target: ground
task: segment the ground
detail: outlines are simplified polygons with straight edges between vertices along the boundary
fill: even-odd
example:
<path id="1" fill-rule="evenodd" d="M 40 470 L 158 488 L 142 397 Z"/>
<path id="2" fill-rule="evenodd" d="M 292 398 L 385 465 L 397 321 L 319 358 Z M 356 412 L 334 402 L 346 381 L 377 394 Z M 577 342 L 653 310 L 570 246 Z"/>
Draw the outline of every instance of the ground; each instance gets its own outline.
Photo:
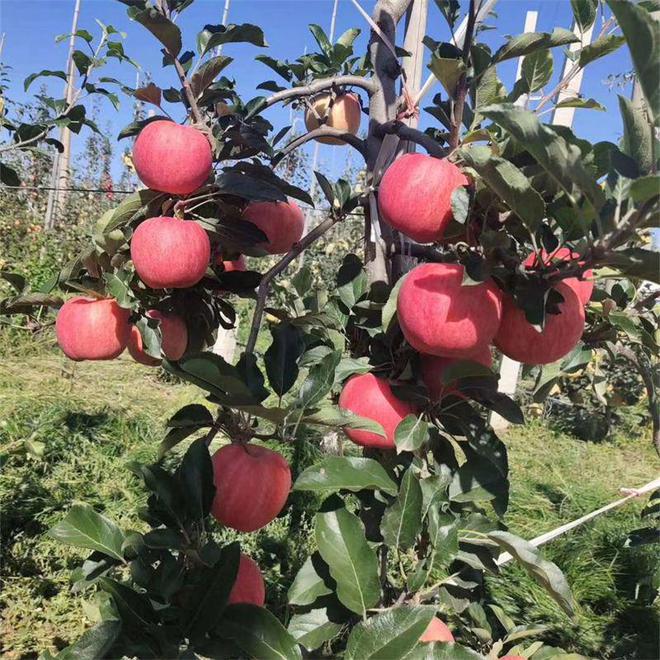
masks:
<path id="1" fill-rule="evenodd" d="M 72 363 L 53 351 L 47 334 L 40 346 L 13 340 L 11 350 L 0 348 L 0 459 L 3 465 L 0 480 L 0 504 L 2 511 L 2 621 L 0 654 L 9 659 L 35 657 L 46 648 L 62 647 L 81 633 L 98 614 L 98 606 L 88 594 L 73 594 L 69 586 L 70 574 L 85 554 L 61 545 L 44 535 L 48 528 L 61 519 L 72 501 L 87 501 L 126 528 L 140 524 L 134 513 L 144 494 L 128 467 L 129 462 L 154 460 L 165 420 L 183 404 L 203 400 L 196 387 L 168 382 L 162 372 L 137 365 L 127 357 L 108 363 Z M 579 605 L 576 618 L 571 622 L 517 566 L 505 568 L 506 578 L 488 578 L 488 587 L 517 623 L 538 623 L 548 627 L 543 639 L 573 652 L 600 658 L 658 658 L 658 611 L 649 603 L 650 581 L 660 558 L 654 547 L 624 548 L 626 534 L 640 525 L 641 502 L 635 502 L 547 545 L 544 553 L 565 571 Z M 618 487 L 642 485 L 657 476 L 657 459 L 645 434 L 593 444 L 553 431 L 537 420 L 524 427 L 512 428 L 505 437 L 510 452 L 512 495 L 506 522 L 514 532 L 529 539 L 619 498 Z M 279 548 L 286 543 L 287 524 L 276 520 L 265 533 L 251 535 L 250 548 L 263 564 L 278 556 Z M 280 565 L 267 573 L 269 600 L 280 600 L 284 589 Z"/>

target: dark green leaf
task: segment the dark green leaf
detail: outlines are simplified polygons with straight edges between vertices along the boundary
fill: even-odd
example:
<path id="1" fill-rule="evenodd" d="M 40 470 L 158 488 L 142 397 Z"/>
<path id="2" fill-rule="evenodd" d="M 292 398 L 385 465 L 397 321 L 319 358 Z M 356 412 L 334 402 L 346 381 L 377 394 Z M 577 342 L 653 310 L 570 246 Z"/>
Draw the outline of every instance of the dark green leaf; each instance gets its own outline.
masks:
<path id="1" fill-rule="evenodd" d="M 646 280 L 660 284 L 660 253 L 656 251 L 633 247 L 619 250 L 610 253 L 608 264 L 629 276 Z"/>
<path id="2" fill-rule="evenodd" d="M 590 63 L 607 55 L 619 49 L 625 42 L 625 38 L 617 35 L 605 35 L 600 37 L 592 43 L 585 46 L 580 50 L 578 63 L 580 67 L 585 67 Z"/>
<path id="3" fill-rule="evenodd" d="M 648 174 L 652 172 L 654 165 L 654 137 L 653 128 L 647 120 L 642 108 L 623 96 L 619 95 L 619 103 L 623 124 L 623 141 L 622 150 L 635 161 L 641 174 Z"/>
<path id="4" fill-rule="evenodd" d="M 323 578 L 319 576 L 314 564 L 314 558 L 316 557 L 318 562 L 322 561 L 317 553 L 307 558 L 307 559 L 298 572 L 288 591 L 288 600 L 290 604 L 302 606 L 312 605 L 319 598 L 333 592 L 326 584 Z"/>
<path id="5" fill-rule="evenodd" d="M 117 559 L 123 562 L 122 546 L 125 537 L 123 532 L 113 521 L 98 513 L 89 504 L 74 504 L 69 511 L 64 519 L 49 530 L 48 535 L 60 542 L 79 547 L 95 550 Z"/>
<path id="6" fill-rule="evenodd" d="M 79 50 L 75 50 L 72 54 L 72 58 L 77 69 L 79 74 L 82 76 L 86 75 L 88 69 L 92 62 L 91 58 L 86 54 Z"/>
<path id="7" fill-rule="evenodd" d="M 328 617 L 327 609 L 323 608 L 315 609 L 299 614 L 294 614 L 289 623 L 288 627 L 288 631 L 296 641 L 309 651 L 313 651 L 337 635 L 342 628 L 342 624 L 331 621 Z"/>
<path id="8" fill-rule="evenodd" d="M 20 186 L 21 181 L 16 171 L 12 168 L 8 166 L 3 163 L 0 163 L 0 182 L 5 185 L 12 187 L 16 187 Z"/>
<path id="9" fill-rule="evenodd" d="M 293 636 L 287 631 L 273 614 L 263 608 L 248 604 L 235 604 L 226 608 L 220 626 L 224 637 L 232 639 L 249 657 L 288 660 L 302 659 L 301 650 Z"/>
<path id="10" fill-rule="evenodd" d="M 60 70 L 43 70 L 39 72 L 30 74 L 25 80 L 24 83 L 24 91 L 28 92 L 27 91 L 33 81 L 40 77 L 56 77 L 61 79 L 65 81 L 67 80 L 67 76 L 65 72 Z"/>
<path id="11" fill-rule="evenodd" d="M 493 62 L 498 62 L 527 55 L 538 50 L 542 50 L 577 42 L 580 40 L 572 31 L 561 28 L 555 28 L 552 33 L 524 33 L 510 38 L 505 45 L 498 50 L 493 57 Z"/>
<path id="12" fill-rule="evenodd" d="M 568 615 L 573 616 L 575 604 L 568 584 L 565 577 L 559 568 L 553 563 L 540 557 L 539 550 L 526 541 L 508 532 L 500 531 L 493 531 L 488 534 L 488 538 L 495 541 L 500 547 L 511 554 L 515 559 L 521 563 L 534 580 L 546 589 Z"/>
<path id="13" fill-rule="evenodd" d="M 468 191 L 463 185 L 454 190 L 451 196 L 451 206 L 453 218 L 455 221 L 464 225 L 468 218 L 470 207 L 470 195 Z"/>
<path id="14" fill-rule="evenodd" d="M 318 492 L 327 494 L 341 490 L 347 490 L 355 492 L 366 489 L 377 489 L 393 495 L 397 492 L 397 485 L 389 476 L 383 467 L 375 460 L 368 458 L 328 456 L 319 463 L 304 470 L 297 479 L 294 485 L 293 490 Z"/>
<path id="15" fill-rule="evenodd" d="M 206 406 L 199 404 L 188 404 L 176 412 L 167 422 L 167 426 L 171 428 L 196 427 L 212 426 L 213 422 L 213 416 Z"/>
<path id="16" fill-rule="evenodd" d="M 181 50 L 182 45 L 181 36 L 181 32 L 178 26 L 154 8 L 150 8 L 140 9 L 136 7 L 129 7 L 128 14 L 131 19 L 140 23 L 148 30 L 164 45 L 168 52 L 173 57 L 177 57 Z"/>
<path id="17" fill-rule="evenodd" d="M 227 43 L 238 43 L 236 42 L 250 43 L 259 47 L 266 47 L 267 45 L 262 29 L 256 25 L 246 24 L 230 24 L 226 26 L 219 25 L 215 26 L 206 25 L 205 32 L 211 32 L 201 53 L 202 56 L 211 50 Z"/>
<path id="18" fill-rule="evenodd" d="M 386 612 L 373 617 L 364 622 L 360 622 L 353 630 L 347 642 L 345 660 L 390 660 L 394 658 L 402 658 L 414 648 L 435 614 L 435 609 L 431 607 L 396 607 Z"/>
<path id="19" fill-rule="evenodd" d="M 643 8 L 632 3 L 622 0 L 607 0 L 610 7 L 626 39 L 639 81 L 653 118 L 657 122 L 660 116 L 660 68 L 657 64 L 659 58 L 660 40 L 660 22 Z"/>
<path id="20" fill-rule="evenodd" d="M 522 75 L 527 84 L 527 87 L 530 93 L 536 92 L 547 84 L 552 76 L 554 63 L 552 53 L 548 50 L 539 50 L 528 55 L 523 59 L 522 68 Z"/>
<path id="21" fill-rule="evenodd" d="M 577 108 L 592 109 L 600 111 L 606 111 L 605 107 L 593 98 L 585 98 L 578 96 L 571 98 L 566 98 L 557 103 L 555 107 L 557 108 L 572 107 Z"/>
<path id="22" fill-rule="evenodd" d="M 227 610 L 225 609 L 238 572 L 240 557 L 240 545 L 236 542 L 222 548 L 220 556 L 212 567 L 205 569 L 202 577 L 192 593 L 190 601 L 194 604 L 186 622 L 186 631 L 192 639 L 202 638 L 209 631 L 216 627 Z"/>
<path id="23" fill-rule="evenodd" d="M 545 171 L 557 181 L 570 197 L 574 199 L 576 187 L 584 193 L 593 208 L 592 213 L 600 208 L 604 200 L 603 191 L 585 167 L 582 152 L 578 146 L 568 142 L 554 130 L 542 124 L 534 113 L 510 104 L 499 104 L 480 109 L 481 113 L 501 126 L 515 138 L 534 158 Z"/>
<path id="24" fill-rule="evenodd" d="M 571 0 L 571 4 L 576 25 L 582 33 L 586 32 L 593 24 L 595 22 L 598 5 L 598 0 Z"/>
<path id="25" fill-rule="evenodd" d="M 419 482 L 411 467 L 404 474 L 396 501 L 384 511 L 381 523 L 381 533 L 386 544 L 391 547 L 405 549 L 410 547 L 415 543 L 421 527 L 422 517 L 422 492 Z"/>
<path id="26" fill-rule="evenodd" d="M 213 468 L 209 451 L 204 439 L 199 439 L 192 443 L 186 452 L 175 474 L 180 481 L 186 504 L 190 513 L 194 520 L 202 521 L 208 514 L 215 495 Z"/>
<path id="27" fill-rule="evenodd" d="M 450 97 L 454 98 L 458 82 L 465 71 L 465 65 L 462 58 L 462 51 L 452 44 L 448 43 L 440 43 L 434 50 L 428 67 L 434 75 L 441 83 Z"/>
<path id="28" fill-rule="evenodd" d="M 303 333 L 301 329 L 287 322 L 271 326 L 272 343 L 265 353 L 264 358 L 266 372 L 269 382 L 275 393 L 281 396 L 288 392 L 297 380 L 299 370 L 297 362 L 304 350 Z"/>
<path id="29" fill-rule="evenodd" d="M 335 381 L 335 371 L 341 359 L 342 355 L 340 351 L 334 351 L 325 356 L 315 365 L 310 369 L 301 387 L 298 399 L 298 405 L 302 408 L 310 407 L 322 400 L 330 391 Z"/>
<path id="30" fill-rule="evenodd" d="M 322 53 L 329 57 L 331 53 L 332 46 L 328 38 L 323 29 L 319 26 L 315 24 L 310 24 L 309 27 L 310 31 L 314 37 L 321 50 Z"/>
<path id="31" fill-rule="evenodd" d="M 355 254 L 348 254 L 344 258 L 341 266 L 337 274 L 337 292 L 343 304 L 350 310 L 355 304 L 368 291 L 368 278 L 361 261 Z"/>
<path id="32" fill-rule="evenodd" d="M 263 375 L 257 364 L 257 358 L 252 354 L 242 353 L 240 358 L 236 366 L 237 372 L 242 376 L 243 380 L 252 394 L 255 400 L 260 402 L 267 398 L 269 394 L 268 390 L 264 386 L 265 380 Z"/>
<path id="33" fill-rule="evenodd" d="M 100 588 L 110 594 L 117 609 L 123 626 L 127 629 L 143 634 L 156 623 L 157 616 L 147 596 L 139 593 L 133 589 L 115 580 L 103 576 L 99 581 Z"/>
<path id="34" fill-rule="evenodd" d="M 194 73 L 191 79 L 191 87 L 195 96 L 199 97 L 216 78 L 233 60 L 233 58 L 224 56 L 216 56 L 211 58 L 200 66 L 197 72 Z"/>
<path id="35" fill-rule="evenodd" d="M 417 450 L 428 439 L 428 423 L 421 417 L 414 414 L 409 414 L 398 425 L 395 432 L 395 441 L 397 452 Z"/>
<path id="36" fill-rule="evenodd" d="M 342 604 L 362 616 L 366 616 L 367 610 L 377 604 L 380 598 L 380 582 L 378 574 L 378 562 L 375 551 L 367 543 L 364 528 L 359 518 L 343 508 L 337 510 L 317 513 L 315 517 L 315 535 L 319 553 L 328 566 L 331 575 L 337 584 L 336 594 Z"/>
<path id="37" fill-rule="evenodd" d="M 76 642 L 62 650 L 57 656 L 57 660 L 94 660 L 105 657 L 119 636 L 121 629 L 121 622 L 117 620 L 105 620 L 86 630 Z"/>
<path id="38" fill-rule="evenodd" d="M 461 149 L 461 155 L 467 164 L 475 170 L 494 193 L 503 199 L 532 232 L 536 231 L 545 214 L 545 205 L 542 197 L 532 186 L 528 177 L 512 163 L 492 154 L 490 148 L 476 145 L 472 145 Z"/>

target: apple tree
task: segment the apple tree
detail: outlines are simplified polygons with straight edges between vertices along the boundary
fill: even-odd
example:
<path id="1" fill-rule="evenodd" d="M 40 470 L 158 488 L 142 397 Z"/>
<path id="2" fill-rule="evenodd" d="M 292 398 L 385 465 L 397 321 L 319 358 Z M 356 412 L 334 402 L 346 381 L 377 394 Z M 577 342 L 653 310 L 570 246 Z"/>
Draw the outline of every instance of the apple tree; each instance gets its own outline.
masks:
<path id="1" fill-rule="evenodd" d="M 186 406 L 168 420 L 157 463 L 133 467 L 150 495 L 139 515 L 148 531 L 123 530 L 87 505 L 75 505 L 50 535 L 92 552 L 75 575 L 76 587 L 105 593 L 103 619 L 60 656 L 111 657 L 303 657 L 387 658 L 556 657 L 560 651 L 532 642 L 540 632 L 517 625 L 489 596 L 483 580 L 509 552 L 569 615 L 576 607 L 564 575 L 529 543 L 507 531 L 502 521 L 509 499 L 507 448 L 486 421 L 491 410 L 518 424 L 524 422 L 520 406 L 499 391 L 492 357 L 503 354 L 539 370 L 539 388 L 588 360 L 590 347 L 621 351 L 621 332 L 636 333 L 635 360 L 655 361 L 657 317 L 647 297 L 637 316 L 617 315 L 610 302 L 620 294 L 593 281 L 602 273 L 618 282 L 658 281 L 658 255 L 644 246 L 643 232 L 655 223 L 660 202 L 655 132 L 660 110 L 657 62 L 660 33 L 651 2 L 573 0 L 573 10 L 583 31 L 599 20 L 599 38 L 576 53 L 572 75 L 626 44 L 646 101 L 635 104 L 621 98 L 624 141 L 589 143 L 567 128 L 544 123 L 539 115 L 556 97 L 527 98 L 550 83 L 556 51 L 580 39 L 565 29 L 505 37 L 495 51 L 481 41 L 481 2 L 437 1 L 453 34 L 462 13 L 467 17 L 465 35 L 448 43 L 426 36 L 431 70 L 444 87 L 427 108 L 434 125 L 423 132 L 415 128 L 419 100 L 409 81 L 398 27 L 415 0 L 378 0 L 372 12 L 367 53 L 354 53 L 359 30 L 349 30 L 333 44 L 318 26 L 310 26 L 320 49 L 289 62 L 261 54 L 255 60 L 276 74 L 253 99 L 242 98 L 228 74 L 232 42 L 267 47 L 262 29 L 252 24 L 204 25 L 190 51 L 175 20 L 192 0 L 124 0 L 129 18 L 143 25 L 163 52 L 163 71 L 146 88 L 126 91 L 161 109 L 160 113 L 124 128 L 119 138 L 135 138 L 133 161 L 144 187 L 102 216 L 89 249 L 63 268 L 56 281 L 38 291 L 8 273 L 17 294 L 2 301 L 1 312 L 30 314 L 40 305 L 58 306 L 57 335 L 61 349 L 72 359 L 115 359 L 126 347 L 137 361 L 156 365 L 197 386 L 207 401 Z M 322 219 L 307 231 L 298 202 L 313 204 L 308 192 L 293 185 L 277 166 L 311 139 L 347 145 L 364 159 L 364 185 L 315 173 L 327 204 Z M 285 606 L 267 603 L 260 568 L 241 549 L 240 540 L 282 515 L 290 515 L 291 543 L 311 552 L 298 557 Z M 364 218 L 363 250 L 345 255 L 333 281 L 319 280 L 296 258 L 325 234 L 357 214 Z M 234 365 L 209 351 L 218 328 L 231 328 L 237 318 L 233 295 L 254 303 L 245 347 Z M 270 123 L 269 108 L 279 104 L 305 111 L 308 132 L 297 136 Z M 508 91 L 498 76 L 498 64 L 523 57 L 523 77 Z M 245 268 L 244 256 L 278 255 L 265 272 Z M 561 102 L 593 113 L 602 107 L 578 96 Z M 650 366 L 649 399 L 656 403 L 655 377 Z M 272 296 L 286 270 L 290 287 Z"/>

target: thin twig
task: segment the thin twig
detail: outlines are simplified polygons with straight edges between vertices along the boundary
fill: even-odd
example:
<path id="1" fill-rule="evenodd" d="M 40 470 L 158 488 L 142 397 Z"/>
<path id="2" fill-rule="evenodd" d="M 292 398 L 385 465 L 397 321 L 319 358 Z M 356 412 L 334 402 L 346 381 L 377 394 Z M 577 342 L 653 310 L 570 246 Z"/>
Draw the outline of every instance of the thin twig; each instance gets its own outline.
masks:
<path id="1" fill-rule="evenodd" d="M 337 214 L 332 214 L 314 228 L 293 246 L 291 250 L 264 275 L 258 288 L 257 299 L 249 336 L 245 350 L 245 354 L 253 354 L 255 347 L 267 298 L 272 280 L 288 266 L 302 252 L 345 216 Z"/>
<path id="2" fill-rule="evenodd" d="M 198 105 L 185 71 L 178 57 L 173 57 L 175 67 L 190 107 L 191 112 L 196 124 L 203 124 L 203 118 Z"/>
<path id="3" fill-rule="evenodd" d="M 298 148 L 307 142 L 318 138 L 329 137 L 337 139 L 342 141 L 356 149 L 366 159 L 366 142 L 355 135 L 351 133 L 342 131 L 328 126 L 322 126 L 295 139 L 286 146 L 278 157 L 280 160 L 285 157 L 292 151 Z"/>
<path id="4" fill-rule="evenodd" d="M 447 155 L 448 150 L 440 146 L 439 143 L 427 134 L 417 129 L 408 126 L 399 120 L 394 120 L 377 127 L 376 132 L 383 135 L 388 134 L 395 134 L 405 141 L 413 142 L 423 147 L 430 155 L 441 159 Z"/>
<path id="5" fill-rule="evenodd" d="M 362 88 L 370 95 L 376 90 L 376 84 L 373 80 L 354 75 L 346 75 L 344 76 L 338 76 L 316 80 L 308 85 L 295 87 L 277 92 L 264 101 L 264 108 L 267 108 L 277 103 L 300 97 L 312 96 L 333 87 L 348 86 L 354 86 Z"/>
<path id="6" fill-rule="evenodd" d="M 468 19 L 462 53 L 463 61 L 465 65 L 465 70 L 462 74 L 457 85 L 456 96 L 452 116 L 450 133 L 448 143 L 453 150 L 458 146 L 459 140 L 460 129 L 463 119 L 464 108 L 469 85 L 467 73 L 470 56 L 470 52 L 476 24 L 477 11 L 475 7 L 475 0 L 470 0 Z"/>

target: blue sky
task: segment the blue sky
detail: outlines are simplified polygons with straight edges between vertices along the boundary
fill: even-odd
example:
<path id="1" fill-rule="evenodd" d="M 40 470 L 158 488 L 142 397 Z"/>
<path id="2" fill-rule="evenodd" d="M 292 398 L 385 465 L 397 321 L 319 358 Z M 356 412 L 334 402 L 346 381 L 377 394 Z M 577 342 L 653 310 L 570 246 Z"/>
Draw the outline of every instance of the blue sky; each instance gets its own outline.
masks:
<path id="1" fill-rule="evenodd" d="M 279 59 L 292 58 L 317 47 L 307 27 L 309 23 L 318 23 L 328 32 L 333 0 L 232 0 L 229 23 L 258 23 L 264 30 L 270 48 L 262 50 L 250 45 L 232 44 L 225 46 L 224 54 L 234 57 L 235 61 L 224 73 L 237 81 L 240 92 L 247 98 L 260 93 L 254 91 L 258 83 L 278 76 L 252 58 L 263 51 Z M 23 79 L 34 70 L 64 68 L 67 44 L 54 42 L 55 36 L 69 31 L 74 0 L 0 0 L 0 31 L 6 34 L 2 61 L 11 66 L 9 98 L 24 101 Z M 164 88 L 178 85 L 172 67 L 162 68 L 158 42 L 143 27 L 128 20 L 124 5 L 114 0 L 83 0 L 79 27 L 98 35 L 95 18 L 126 32 L 125 51 L 151 73 L 155 83 Z M 595 98 L 609 109 L 607 113 L 577 109 L 574 129 L 577 134 L 591 140 L 618 140 L 621 132 L 616 93 L 630 94 L 630 89 L 609 89 L 603 82 L 609 74 L 631 69 L 626 47 L 591 65 L 583 83 L 582 94 Z M 505 36 L 522 32 L 526 10 L 539 10 L 538 31 L 550 31 L 556 26 L 570 28 L 572 15 L 569 0 L 500 0 L 496 8 L 499 18 L 488 20 L 498 29 L 483 33 L 482 40 L 493 46 L 501 44 Z M 193 50 L 197 32 L 207 23 L 220 23 L 224 0 L 198 0 L 178 18 L 184 37 L 184 47 Z M 362 34 L 356 44 L 356 52 L 363 52 L 368 38 L 368 26 L 349 0 L 340 0 L 336 34 L 350 27 L 361 27 Z M 103 104 L 99 124 L 104 128 L 110 126 L 113 136 L 131 120 L 131 101 L 123 97 L 121 110 L 117 112 L 108 104 Z M 343 148 L 321 147 L 321 170 L 340 171 L 347 153 Z M 432 2 L 427 33 L 438 40 L 448 40 L 449 34 L 444 21 Z M 104 74 L 119 78 L 131 86 L 135 84 L 135 71 L 131 66 L 111 63 Z M 289 111 L 273 108 L 267 113 L 276 128 L 290 123 Z M 507 86 L 511 86 L 517 62 L 512 61 L 499 66 L 498 73 Z M 63 83 L 58 79 L 43 79 L 53 94 L 60 96 Z M 555 75 L 564 66 L 561 49 L 555 49 Z M 374 4 L 373 0 L 361 0 L 362 6 L 370 12 Z M 434 121 L 422 112 L 422 128 Z M 74 150 L 85 141 L 74 137 Z M 29 91 L 34 92 L 40 87 L 37 81 Z"/>

